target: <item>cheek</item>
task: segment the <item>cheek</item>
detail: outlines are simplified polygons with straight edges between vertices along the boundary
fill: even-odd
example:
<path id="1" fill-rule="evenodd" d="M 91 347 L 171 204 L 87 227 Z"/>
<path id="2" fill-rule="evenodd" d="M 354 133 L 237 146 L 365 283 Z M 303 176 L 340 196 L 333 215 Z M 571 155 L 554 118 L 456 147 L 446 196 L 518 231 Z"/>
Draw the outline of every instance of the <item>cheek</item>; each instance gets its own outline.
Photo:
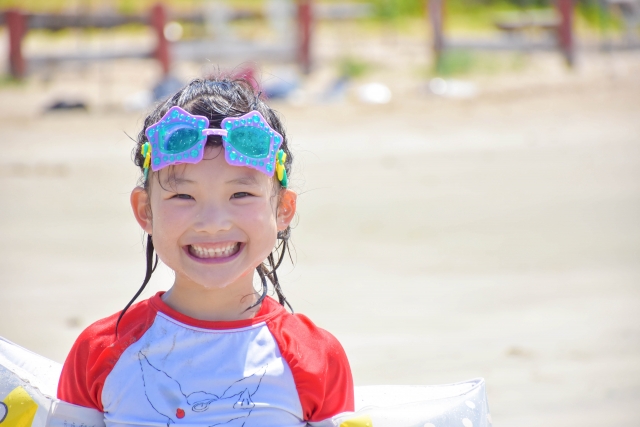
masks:
<path id="1" fill-rule="evenodd" d="M 242 221 L 249 232 L 254 235 L 254 239 L 262 241 L 267 241 L 274 240 L 277 233 L 277 226 L 275 213 L 267 201 L 257 206 L 253 206 L 253 208 L 246 209 L 238 213 L 239 217 Z"/>
<path id="2" fill-rule="evenodd" d="M 272 223 L 274 227 L 276 223 L 276 214 L 275 210 L 268 201 L 264 201 L 254 209 L 248 209 L 245 214 L 254 222 L 262 224 L 262 226 L 271 227 Z"/>
<path id="3" fill-rule="evenodd" d="M 162 203 L 152 203 L 152 227 L 154 235 L 170 237 L 171 236 L 178 233 L 182 228 L 182 224 L 186 221 L 186 217 L 185 212 L 178 209 L 172 209 Z"/>

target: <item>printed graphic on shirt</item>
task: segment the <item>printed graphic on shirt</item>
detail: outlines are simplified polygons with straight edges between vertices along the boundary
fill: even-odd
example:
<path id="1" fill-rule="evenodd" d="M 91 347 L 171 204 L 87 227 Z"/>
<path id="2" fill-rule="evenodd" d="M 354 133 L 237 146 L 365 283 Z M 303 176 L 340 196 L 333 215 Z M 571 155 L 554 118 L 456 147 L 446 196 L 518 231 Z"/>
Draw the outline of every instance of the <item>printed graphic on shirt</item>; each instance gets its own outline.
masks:
<path id="1" fill-rule="evenodd" d="M 149 403 L 155 411 L 166 418 L 167 427 L 173 424 L 180 424 L 182 420 L 187 424 L 206 425 L 206 420 L 211 418 L 207 412 L 229 413 L 233 414 L 229 419 L 209 426 L 210 427 L 223 425 L 227 427 L 235 426 L 242 427 L 255 406 L 252 398 L 256 393 L 267 370 L 268 365 L 260 368 L 253 374 L 235 381 L 218 394 L 214 393 L 218 390 L 201 390 L 197 391 L 183 390 L 182 384 L 169 373 L 155 367 L 141 350 L 138 354 L 144 385 L 145 394 Z"/>
<path id="2" fill-rule="evenodd" d="M 235 329 L 213 330 L 183 324 L 160 313 L 141 337 L 126 348 L 106 378 L 101 394 L 101 405 L 107 427 L 131 427 L 135 426 L 158 427 L 245 427 L 254 426 L 301 427 L 305 425 L 300 399 L 290 367 L 282 356 L 274 338 L 265 322 Z"/>

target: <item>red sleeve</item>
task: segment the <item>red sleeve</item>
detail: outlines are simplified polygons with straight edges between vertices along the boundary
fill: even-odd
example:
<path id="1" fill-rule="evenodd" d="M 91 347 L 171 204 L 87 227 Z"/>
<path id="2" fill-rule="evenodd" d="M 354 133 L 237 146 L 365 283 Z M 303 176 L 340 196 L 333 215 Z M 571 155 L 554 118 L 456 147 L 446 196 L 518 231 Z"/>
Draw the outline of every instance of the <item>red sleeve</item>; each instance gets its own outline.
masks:
<path id="1" fill-rule="evenodd" d="M 316 326 L 305 316 L 297 314 L 293 315 L 286 313 L 268 322 L 269 328 L 277 342 L 281 353 L 290 366 L 299 396 L 305 421 L 316 422 L 330 418 L 341 413 L 354 410 L 354 389 L 352 375 L 346 354 L 337 339 L 328 332 Z"/>
<path id="2" fill-rule="evenodd" d="M 101 397 L 105 380 L 126 348 L 138 340 L 151 325 L 155 317 L 155 311 L 150 308 L 147 299 L 131 307 L 120 322 L 117 340 L 115 334 L 115 326 L 119 313 L 98 321 L 86 328 L 78 337 L 64 363 L 58 386 L 57 397 L 66 402 L 103 411 Z"/>

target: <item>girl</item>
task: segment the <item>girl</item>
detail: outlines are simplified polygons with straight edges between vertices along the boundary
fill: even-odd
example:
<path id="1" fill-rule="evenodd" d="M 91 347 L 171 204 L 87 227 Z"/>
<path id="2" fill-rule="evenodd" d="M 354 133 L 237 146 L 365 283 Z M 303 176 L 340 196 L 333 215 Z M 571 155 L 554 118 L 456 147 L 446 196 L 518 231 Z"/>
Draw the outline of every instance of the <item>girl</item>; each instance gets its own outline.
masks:
<path id="1" fill-rule="evenodd" d="M 291 222 L 296 209 L 296 193 L 287 188 L 292 158 L 281 122 L 246 80 L 219 79 L 194 80 L 147 116 L 135 149 L 135 162 L 142 170 L 142 184 L 132 190 L 131 203 L 136 220 L 147 234 L 147 272 L 141 288 L 124 310 L 90 325 L 76 341 L 64 365 L 57 394 L 61 400 L 103 411 L 106 425 L 141 426 L 185 425 L 194 426 L 333 426 L 332 417 L 354 409 L 352 376 L 345 353 L 336 339 L 302 315 L 289 313 L 283 306 L 288 305 L 275 273 L 286 252 Z M 131 306 L 154 272 L 154 254 L 176 273 L 171 289 Z M 262 281 L 262 291 L 256 292 L 253 286 L 254 269 Z M 271 282 L 279 301 L 266 296 L 268 278 Z"/>

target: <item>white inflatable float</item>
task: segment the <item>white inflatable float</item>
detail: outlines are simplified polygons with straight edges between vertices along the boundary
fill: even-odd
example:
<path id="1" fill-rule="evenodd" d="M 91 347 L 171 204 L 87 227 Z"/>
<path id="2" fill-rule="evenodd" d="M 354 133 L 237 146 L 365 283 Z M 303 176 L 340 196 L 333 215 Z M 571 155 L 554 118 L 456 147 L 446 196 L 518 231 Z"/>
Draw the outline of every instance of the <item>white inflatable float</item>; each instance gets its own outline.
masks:
<path id="1" fill-rule="evenodd" d="M 335 427 L 491 427 L 491 421 L 486 398 L 484 379 L 474 379 L 460 383 L 432 386 L 364 386 L 355 388 L 355 412 L 337 416 L 333 419 Z M 59 401 L 55 398 L 61 365 L 29 351 L 0 337 L 0 427 L 105 427 L 101 412 Z"/>

